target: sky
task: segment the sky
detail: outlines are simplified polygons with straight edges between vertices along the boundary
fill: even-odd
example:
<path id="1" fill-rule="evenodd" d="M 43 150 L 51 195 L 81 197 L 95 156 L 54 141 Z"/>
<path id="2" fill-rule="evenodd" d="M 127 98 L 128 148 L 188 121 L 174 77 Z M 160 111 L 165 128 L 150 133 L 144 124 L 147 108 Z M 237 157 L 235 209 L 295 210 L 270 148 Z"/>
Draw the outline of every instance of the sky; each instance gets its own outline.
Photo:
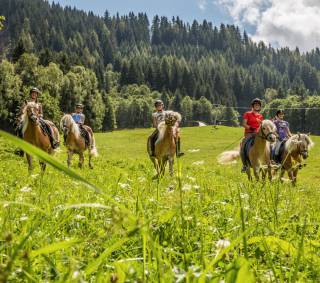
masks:
<path id="1" fill-rule="evenodd" d="M 119 14 L 126 14 L 131 11 L 136 12 L 146 12 L 150 19 L 156 14 L 169 17 L 178 16 L 182 19 L 191 23 L 194 19 L 201 21 L 205 19 L 212 22 L 215 26 L 221 23 L 230 24 L 235 24 L 246 30 L 255 41 L 263 41 L 271 44 L 276 47 L 287 46 L 291 49 L 298 47 L 302 51 L 308 51 L 316 47 L 320 47 L 320 0 L 160 0 L 84 0 L 54 0 L 65 6 L 67 5 L 88 11 L 91 10 L 96 14 L 103 15 L 106 8 L 112 14 L 119 12 Z"/>

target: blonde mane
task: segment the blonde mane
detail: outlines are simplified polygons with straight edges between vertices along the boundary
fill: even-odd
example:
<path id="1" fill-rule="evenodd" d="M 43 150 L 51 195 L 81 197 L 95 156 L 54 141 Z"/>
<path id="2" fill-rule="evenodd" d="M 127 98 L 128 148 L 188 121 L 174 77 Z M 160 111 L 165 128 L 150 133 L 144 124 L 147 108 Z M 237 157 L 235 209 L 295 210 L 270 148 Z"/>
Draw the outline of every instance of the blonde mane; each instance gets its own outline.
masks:
<path id="1" fill-rule="evenodd" d="M 163 140 L 166 130 L 168 126 L 165 121 L 160 122 L 157 127 L 159 132 L 158 138 L 156 142 L 157 143 L 162 140 Z M 181 115 L 177 112 L 171 111 L 165 111 L 165 120 L 167 116 L 172 115 L 175 117 L 176 121 L 180 123 L 182 118 L 181 119 Z M 173 131 L 175 131 L 176 125 L 175 125 L 171 128 L 173 128 Z"/>
<path id="2" fill-rule="evenodd" d="M 30 107 L 36 107 L 37 105 L 36 103 L 31 101 L 32 102 L 27 102 L 23 107 L 23 108 L 21 112 L 20 120 L 22 125 L 22 133 L 24 136 L 24 134 L 28 127 L 29 121 L 29 119 L 27 109 Z"/>
<path id="3" fill-rule="evenodd" d="M 80 135 L 80 131 L 79 127 L 73 119 L 71 115 L 69 114 L 65 114 L 62 118 L 60 124 L 60 128 L 63 129 L 65 127 L 67 127 L 68 131 L 74 134 L 76 137 L 77 139 Z"/>
<path id="4" fill-rule="evenodd" d="M 295 134 L 289 138 L 285 145 L 285 149 L 289 151 L 293 151 L 298 150 L 298 147 L 299 143 L 306 143 L 308 150 L 310 150 L 314 145 L 314 144 L 309 135 L 305 134 Z"/>

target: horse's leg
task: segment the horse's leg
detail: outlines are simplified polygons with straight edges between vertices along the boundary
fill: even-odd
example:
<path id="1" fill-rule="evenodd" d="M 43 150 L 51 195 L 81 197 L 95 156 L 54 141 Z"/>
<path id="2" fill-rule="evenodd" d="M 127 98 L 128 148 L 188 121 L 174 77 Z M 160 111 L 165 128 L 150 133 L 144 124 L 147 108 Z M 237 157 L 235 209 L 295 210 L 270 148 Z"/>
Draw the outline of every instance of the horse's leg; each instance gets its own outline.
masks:
<path id="1" fill-rule="evenodd" d="M 67 163 L 69 168 L 70 168 L 73 154 L 73 151 L 72 150 L 68 150 L 68 154 Z"/>
<path id="2" fill-rule="evenodd" d="M 258 165 L 255 165 L 253 168 L 254 174 L 256 181 L 259 181 L 259 171 L 260 169 Z"/>
<path id="3" fill-rule="evenodd" d="M 28 169 L 29 173 L 31 173 L 33 169 L 32 162 L 32 156 L 28 154 L 26 154 L 26 156 L 28 164 Z"/>
<path id="4" fill-rule="evenodd" d="M 296 184 L 298 171 L 300 169 L 296 168 L 293 170 L 292 176 L 293 174 L 293 179 L 292 183 L 295 187 Z"/>
<path id="5" fill-rule="evenodd" d="M 42 161 L 39 161 L 40 166 L 41 168 L 41 172 L 44 173 L 46 168 L 46 163 Z"/>
<path id="6" fill-rule="evenodd" d="M 261 169 L 262 179 L 262 180 L 264 183 L 266 178 L 267 172 L 267 170 L 265 169 Z"/>
<path id="7" fill-rule="evenodd" d="M 83 167 L 84 158 L 84 154 L 85 153 L 81 152 L 79 154 L 79 160 L 78 167 L 81 168 Z"/>
<path id="8" fill-rule="evenodd" d="M 165 157 L 163 157 L 161 161 L 160 173 L 161 177 L 163 177 L 165 173 L 165 169 L 167 161 L 167 158 Z"/>
<path id="9" fill-rule="evenodd" d="M 171 178 L 173 175 L 173 168 L 174 160 L 173 156 L 170 156 L 169 159 L 169 171 Z"/>
<path id="10" fill-rule="evenodd" d="M 249 181 L 252 181 L 251 171 L 250 166 L 247 166 L 246 169 L 246 173 Z"/>
<path id="11" fill-rule="evenodd" d="M 91 161 L 92 157 L 91 150 L 89 147 L 89 168 L 92 169 L 93 169 L 93 167 Z"/>

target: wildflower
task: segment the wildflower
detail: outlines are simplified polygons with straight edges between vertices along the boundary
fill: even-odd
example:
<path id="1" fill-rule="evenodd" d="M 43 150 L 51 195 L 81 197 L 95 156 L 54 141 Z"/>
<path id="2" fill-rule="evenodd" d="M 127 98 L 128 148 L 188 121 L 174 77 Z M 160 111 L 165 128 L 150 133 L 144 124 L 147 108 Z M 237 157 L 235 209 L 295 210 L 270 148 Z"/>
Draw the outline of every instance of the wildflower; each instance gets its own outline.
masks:
<path id="1" fill-rule="evenodd" d="M 194 185 L 193 188 L 197 190 L 201 188 L 200 187 L 199 185 Z"/>
<path id="2" fill-rule="evenodd" d="M 130 185 L 126 183 L 118 183 L 120 188 L 125 189 L 126 188 L 130 188 Z"/>
<path id="3" fill-rule="evenodd" d="M 24 221 L 28 220 L 28 217 L 26 216 L 22 216 L 20 219 L 20 221 Z"/>
<path id="4" fill-rule="evenodd" d="M 72 279 L 76 279 L 80 276 L 80 272 L 79 271 L 75 271 L 72 276 Z"/>
<path id="5" fill-rule="evenodd" d="M 194 162 L 193 161 L 192 165 L 197 165 L 197 166 L 205 164 L 204 163 L 204 161 L 202 160 Z"/>
<path id="6" fill-rule="evenodd" d="M 33 189 L 31 187 L 27 186 L 23 187 L 20 189 L 20 192 L 29 192 Z"/>
<path id="7" fill-rule="evenodd" d="M 196 179 L 193 177 L 187 176 L 187 177 L 191 182 L 195 182 Z"/>
<path id="8" fill-rule="evenodd" d="M 184 184 L 182 188 L 182 191 L 188 191 L 192 189 L 192 185 L 188 184 Z"/>
<path id="9" fill-rule="evenodd" d="M 33 174 L 32 173 L 31 178 L 33 178 L 33 179 L 38 177 L 40 175 L 38 174 Z"/>
<path id="10" fill-rule="evenodd" d="M 216 244 L 217 251 L 218 250 L 220 251 L 230 246 L 230 241 L 227 239 L 220 239 Z"/>
<path id="11" fill-rule="evenodd" d="M 79 214 L 75 216 L 75 219 L 79 220 L 87 218 L 83 215 L 81 215 Z"/>

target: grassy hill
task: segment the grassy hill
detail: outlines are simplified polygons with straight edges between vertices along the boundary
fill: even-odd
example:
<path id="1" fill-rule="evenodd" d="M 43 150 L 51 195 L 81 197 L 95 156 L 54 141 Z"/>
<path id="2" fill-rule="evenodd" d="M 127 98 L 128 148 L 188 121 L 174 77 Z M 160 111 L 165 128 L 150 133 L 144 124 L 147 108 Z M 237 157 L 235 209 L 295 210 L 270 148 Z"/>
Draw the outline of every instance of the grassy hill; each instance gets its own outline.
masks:
<path id="1" fill-rule="evenodd" d="M 320 173 L 318 137 L 312 137 L 316 145 L 312 150 L 306 166 L 299 173 L 297 187 L 277 182 L 270 184 L 250 184 L 240 172 L 240 165 L 218 166 L 215 157 L 224 150 L 234 148 L 243 134 L 241 129 L 222 127 L 215 129 L 211 127 L 182 128 L 183 149 L 186 154 L 175 168 L 176 173 L 181 166 L 181 178 L 167 176 L 159 182 L 152 180 L 154 172 L 146 153 L 146 139 L 152 129 L 125 130 L 96 135 L 99 156 L 94 162 L 95 169 L 91 170 L 87 166 L 82 170 L 76 168 L 77 160 L 75 155 L 73 166 L 75 171 L 95 184 L 102 190 L 102 194 L 95 193 L 82 184 L 49 167 L 43 178 L 40 178 L 38 164 L 32 175 L 28 177 L 26 160 L 13 155 L 14 147 L 0 137 L 0 264 L 0 281 L 38 281 L 78 282 L 82 280 L 102 282 L 140 282 L 144 280 L 150 282 L 219 282 L 223 280 L 227 282 L 316 282 L 320 280 L 319 202 L 320 192 L 319 183 Z M 63 147 L 56 157 L 66 165 L 66 153 Z M 232 243 L 224 250 L 224 244 L 223 238 Z"/>

